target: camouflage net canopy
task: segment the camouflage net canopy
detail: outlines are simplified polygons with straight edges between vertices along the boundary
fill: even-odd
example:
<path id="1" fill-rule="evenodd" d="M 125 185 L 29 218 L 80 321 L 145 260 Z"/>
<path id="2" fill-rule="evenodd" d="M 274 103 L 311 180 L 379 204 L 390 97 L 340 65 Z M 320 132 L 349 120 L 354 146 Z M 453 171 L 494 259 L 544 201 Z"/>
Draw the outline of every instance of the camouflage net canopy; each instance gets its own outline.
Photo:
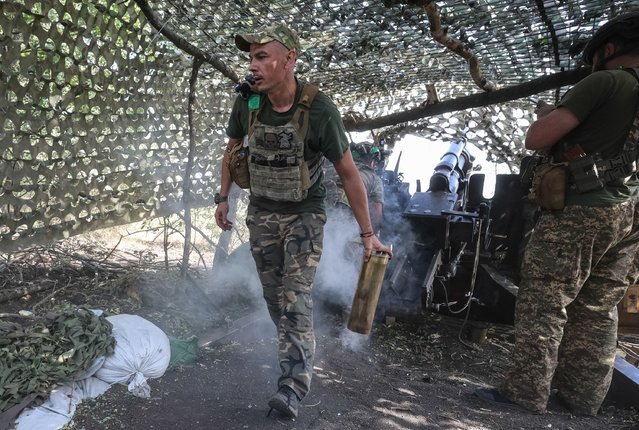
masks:
<path id="1" fill-rule="evenodd" d="M 303 42 L 298 77 L 316 83 L 335 100 L 350 131 L 373 130 L 378 138 L 383 136 L 389 144 L 409 132 L 433 139 L 464 138 L 487 151 L 496 160 L 516 166 L 522 154 L 522 139 L 534 107 L 524 92 L 510 94 L 509 100 L 496 104 L 488 99 L 480 107 L 454 102 L 474 95 L 517 86 L 553 73 L 578 68 L 581 48 L 597 27 L 635 2 L 582 0 L 571 2 L 561 0 L 370 1 L 358 2 L 315 0 L 265 2 L 250 0 L 155 1 L 137 0 L 11 0 L 0 2 L 0 143 L 0 250 L 5 252 L 112 225 L 121 224 L 211 204 L 225 140 L 224 128 L 234 99 L 233 85 L 246 71 L 249 56 L 235 48 L 233 34 L 282 20 L 298 31 Z M 552 98 L 560 93 L 536 85 L 526 93 Z M 448 36 L 458 43 L 449 49 L 439 43 Z M 480 70 L 480 79 L 472 78 L 468 67 Z M 426 93 L 431 85 L 438 93 L 438 101 Z"/>

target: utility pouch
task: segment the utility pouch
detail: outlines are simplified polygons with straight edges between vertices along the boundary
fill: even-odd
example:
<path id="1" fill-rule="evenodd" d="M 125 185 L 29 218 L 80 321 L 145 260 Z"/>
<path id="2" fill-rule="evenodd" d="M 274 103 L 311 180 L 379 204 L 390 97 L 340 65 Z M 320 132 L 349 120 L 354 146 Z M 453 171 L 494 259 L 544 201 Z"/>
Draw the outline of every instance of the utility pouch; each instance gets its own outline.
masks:
<path id="1" fill-rule="evenodd" d="M 249 158 L 249 148 L 244 146 L 243 144 L 237 144 L 230 150 L 228 160 L 229 158 L 229 170 L 231 178 L 240 188 L 246 189 L 250 188 L 250 180 L 248 160 Z"/>
<path id="2" fill-rule="evenodd" d="M 532 184 L 528 198 L 542 208 L 552 210 L 562 210 L 565 206 L 567 175 L 566 167 L 563 165 L 553 165 L 544 163 L 535 168 Z"/>
<path id="3" fill-rule="evenodd" d="M 585 155 L 568 161 L 568 168 L 575 186 L 575 190 L 579 193 L 585 193 L 591 191 L 602 189 L 604 187 L 604 183 L 600 177 L 594 158 L 590 155 Z"/>

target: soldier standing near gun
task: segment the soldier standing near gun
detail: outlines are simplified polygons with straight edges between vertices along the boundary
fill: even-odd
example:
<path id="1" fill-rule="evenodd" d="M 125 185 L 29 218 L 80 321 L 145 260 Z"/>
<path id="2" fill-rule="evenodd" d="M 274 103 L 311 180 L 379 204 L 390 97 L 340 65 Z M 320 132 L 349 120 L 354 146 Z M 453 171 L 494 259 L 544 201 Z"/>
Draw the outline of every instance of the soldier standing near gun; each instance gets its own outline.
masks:
<path id="1" fill-rule="evenodd" d="M 315 297 L 330 308 L 345 312 L 351 308 L 353 290 L 357 282 L 357 275 L 361 269 L 362 250 L 359 235 L 359 227 L 354 217 L 339 177 L 331 162 L 324 164 L 325 172 L 323 183 L 327 191 L 327 222 L 325 226 L 324 255 L 316 274 L 316 293 Z M 365 188 L 369 205 L 369 212 L 374 232 L 379 236 L 383 218 L 384 186 L 381 178 L 374 169 L 374 163 L 381 160 L 380 148 L 370 143 L 351 143 L 350 150 Z"/>
<path id="2" fill-rule="evenodd" d="M 351 153 L 361 177 L 366 191 L 369 204 L 369 210 L 374 232 L 379 235 L 382 225 L 383 215 L 384 193 L 383 182 L 380 176 L 377 175 L 376 166 L 380 160 L 381 154 L 379 147 L 371 143 L 366 142 L 361 144 L 351 144 Z M 324 182 L 328 194 L 327 199 L 330 206 L 341 207 L 350 208 L 339 177 L 332 166 L 326 166 Z"/>
<path id="3" fill-rule="evenodd" d="M 252 93 L 245 98 L 238 97 L 233 108 L 227 129 L 229 139 L 222 166 L 220 191 L 216 196 L 216 224 L 224 230 L 232 229 L 232 223 L 227 217 L 229 210 L 228 196 L 232 181 L 229 160 L 232 149 L 247 139 L 249 152 L 248 165 L 251 195 L 246 222 L 249 230 L 251 250 L 257 267 L 269 313 L 277 328 L 279 348 L 278 355 L 281 372 L 277 392 L 268 402 L 270 407 L 289 417 L 297 417 L 299 401 L 310 391 L 315 345 L 311 288 L 322 250 L 323 230 L 326 218 L 324 204 L 326 192 L 322 184 L 322 167 L 324 156 L 333 162 L 342 182 L 358 224 L 366 258 L 375 250 L 390 253 L 390 249 L 380 243 L 372 229 L 364 187 L 352 158 L 339 112 L 333 102 L 315 86 L 299 82 L 294 74 L 300 46 L 297 34 L 281 23 L 251 33 L 235 35 L 235 43 L 239 49 L 250 54 L 249 70 L 253 75 Z"/>
<path id="4" fill-rule="evenodd" d="M 545 187 L 553 192 L 539 201 L 542 211 L 524 255 L 522 277 L 515 310 L 515 344 L 513 354 L 513 367 L 500 389 L 479 389 L 474 392 L 478 397 L 500 405 L 523 408 L 538 413 L 545 412 L 552 385 L 559 399 L 575 414 L 596 416 L 610 386 L 614 364 L 617 330 L 617 306 L 637 273 L 630 273 L 639 250 L 637 155 L 639 89 L 637 72 L 639 65 L 639 12 L 635 11 L 614 18 L 600 28 L 586 46 L 583 53 L 584 63 L 592 65 L 593 73 L 574 86 L 556 106 L 540 107 L 537 119 L 528 130 L 525 143 L 527 149 L 548 151 L 551 164 L 565 174 L 567 187 L 562 195 L 561 179 Z M 549 169 L 542 165 L 535 170 L 536 176 Z M 538 186 L 544 188 L 544 177 L 533 180 Z"/>
<path id="5" fill-rule="evenodd" d="M 384 191 L 382 178 L 377 173 L 377 166 L 381 159 L 382 154 L 379 147 L 371 143 L 364 143 L 351 150 L 357 167 L 364 183 L 369 201 L 369 208 L 374 231 L 379 235 L 381 231 L 383 219 Z"/>

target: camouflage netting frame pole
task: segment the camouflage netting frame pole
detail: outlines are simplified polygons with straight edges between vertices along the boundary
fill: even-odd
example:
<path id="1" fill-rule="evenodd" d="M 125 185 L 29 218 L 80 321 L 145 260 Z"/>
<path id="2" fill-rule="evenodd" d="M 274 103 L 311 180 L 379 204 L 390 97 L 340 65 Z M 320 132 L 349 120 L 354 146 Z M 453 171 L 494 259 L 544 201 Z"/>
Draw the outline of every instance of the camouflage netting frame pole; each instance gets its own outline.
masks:
<path id="1" fill-rule="evenodd" d="M 196 139 L 194 131 L 193 105 L 196 97 L 196 84 L 199 70 L 204 60 L 196 56 L 193 61 L 191 76 L 189 82 L 188 112 L 189 120 L 189 145 L 188 154 L 183 183 L 183 194 L 182 199 L 184 207 L 184 221 L 185 225 L 183 257 L 181 267 L 181 273 L 183 277 L 188 270 L 191 241 L 191 228 L 192 224 L 191 213 L 191 176 L 195 154 Z"/>

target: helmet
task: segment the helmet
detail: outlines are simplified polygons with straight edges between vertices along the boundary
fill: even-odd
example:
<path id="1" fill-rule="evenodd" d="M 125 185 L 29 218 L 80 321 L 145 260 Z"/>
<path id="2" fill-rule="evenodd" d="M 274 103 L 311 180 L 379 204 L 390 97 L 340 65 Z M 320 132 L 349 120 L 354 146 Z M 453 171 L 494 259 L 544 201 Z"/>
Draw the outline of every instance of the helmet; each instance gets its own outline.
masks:
<path id="1" fill-rule="evenodd" d="M 361 143 L 351 143 L 350 147 L 353 158 L 356 161 L 367 163 L 375 159 L 380 159 L 381 155 L 380 148 L 376 145 L 371 142 L 365 142 Z"/>
<path id="2" fill-rule="evenodd" d="M 639 42 L 639 8 L 630 12 L 616 16 L 598 29 L 583 49 L 582 58 L 586 64 L 591 65 L 596 51 L 607 42 L 613 40 L 634 41 Z"/>
<path id="3" fill-rule="evenodd" d="M 350 148 L 352 155 L 353 159 L 357 161 L 361 160 L 365 155 L 366 157 L 366 149 L 363 144 L 356 143 L 352 143 L 350 144 Z"/>

